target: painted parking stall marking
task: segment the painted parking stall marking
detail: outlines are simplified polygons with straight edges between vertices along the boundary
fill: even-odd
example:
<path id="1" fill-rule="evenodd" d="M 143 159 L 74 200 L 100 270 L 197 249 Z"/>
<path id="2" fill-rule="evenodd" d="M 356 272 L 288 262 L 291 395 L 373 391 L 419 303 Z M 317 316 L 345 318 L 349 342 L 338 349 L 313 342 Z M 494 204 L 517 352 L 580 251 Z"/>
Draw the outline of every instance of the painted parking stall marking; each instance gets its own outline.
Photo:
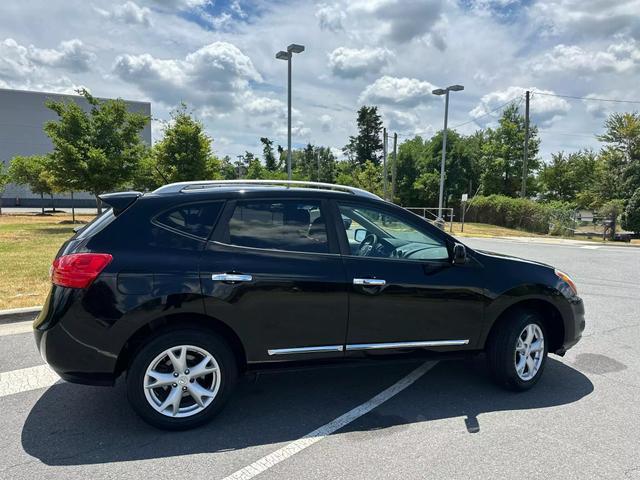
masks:
<path id="1" fill-rule="evenodd" d="M 339 417 L 313 431 L 301 438 L 292 442 L 285 446 L 226 477 L 222 480 L 249 480 L 285 460 L 316 443 L 376 408 L 411 385 L 435 366 L 438 361 L 427 361 L 398 381 L 372 398 Z"/>
<path id="2" fill-rule="evenodd" d="M 41 366 L 32 367 L 0 373 L 0 398 L 6 396 L 29 391 L 49 387 L 61 379 L 48 365 L 39 365 Z"/>
<path id="3" fill-rule="evenodd" d="M 30 321 L 18 322 L 14 323 L 0 324 L 0 336 L 14 335 L 19 334 L 30 333 L 33 329 L 33 322 L 29 320 Z"/>

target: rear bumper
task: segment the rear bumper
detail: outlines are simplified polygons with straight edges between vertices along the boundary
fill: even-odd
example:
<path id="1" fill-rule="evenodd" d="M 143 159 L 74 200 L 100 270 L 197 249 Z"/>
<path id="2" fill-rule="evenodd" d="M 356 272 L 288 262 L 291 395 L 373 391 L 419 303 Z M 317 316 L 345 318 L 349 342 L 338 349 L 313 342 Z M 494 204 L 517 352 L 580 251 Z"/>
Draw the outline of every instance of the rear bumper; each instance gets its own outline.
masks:
<path id="1" fill-rule="evenodd" d="M 108 326 L 96 319 L 89 316 L 83 309 L 78 307 L 81 303 L 77 297 L 81 292 L 77 290 L 53 286 L 40 314 L 33 322 L 35 342 L 44 361 L 65 381 L 93 385 L 114 385 L 117 355 L 109 346 L 107 340 Z"/>

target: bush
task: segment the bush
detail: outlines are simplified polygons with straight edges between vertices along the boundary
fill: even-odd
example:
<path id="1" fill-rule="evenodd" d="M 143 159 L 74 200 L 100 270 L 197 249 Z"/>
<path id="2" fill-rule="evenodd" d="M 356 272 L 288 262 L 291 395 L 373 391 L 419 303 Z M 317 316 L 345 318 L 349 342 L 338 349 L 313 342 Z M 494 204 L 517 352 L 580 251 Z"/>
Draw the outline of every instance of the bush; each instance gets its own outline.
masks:
<path id="1" fill-rule="evenodd" d="M 569 205 L 556 203 L 552 205 L 539 203 L 528 199 L 514 198 L 498 195 L 476 196 L 471 200 L 467 217 L 469 221 L 474 222 L 485 223 L 537 233 L 545 234 L 550 233 L 550 225 L 553 226 L 551 234 L 565 234 L 572 223 L 571 209 Z"/>
<path id="2" fill-rule="evenodd" d="M 626 207 L 622 216 L 622 225 L 624 229 L 636 233 L 640 233 L 640 188 L 638 188 L 631 197 Z"/>

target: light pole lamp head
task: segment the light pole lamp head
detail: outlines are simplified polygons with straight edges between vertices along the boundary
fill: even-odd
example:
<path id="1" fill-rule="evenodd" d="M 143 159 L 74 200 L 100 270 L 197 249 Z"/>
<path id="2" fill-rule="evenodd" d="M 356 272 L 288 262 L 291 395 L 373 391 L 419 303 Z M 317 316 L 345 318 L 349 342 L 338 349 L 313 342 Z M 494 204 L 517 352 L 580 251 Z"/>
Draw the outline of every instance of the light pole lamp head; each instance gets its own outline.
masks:
<path id="1" fill-rule="evenodd" d="M 454 85 L 447 87 L 447 90 L 454 91 L 460 91 L 464 90 L 464 86 L 456 84 L 457 85 Z"/>
<path id="2" fill-rule="evenodd" d="M 447 93 L 447 90 L 443 89 L 436 89 L 432 91 L 432 94 L 437 95 L 443 95 Z"/>
<path id="3" fill-rule="evenodd" d="M 296 44 L 292 44 L 287 47 L 287 52 L 292 53 L 302 53 L 305 49 L 306 48 L 302 45 Z"/>
<path id="4" fill-rule="evenodd" d="M 276 53 L 276 59 L 285 60 L 289 60 L 291 57 L 291 53 L 286 51 L 280 51 Z"/>

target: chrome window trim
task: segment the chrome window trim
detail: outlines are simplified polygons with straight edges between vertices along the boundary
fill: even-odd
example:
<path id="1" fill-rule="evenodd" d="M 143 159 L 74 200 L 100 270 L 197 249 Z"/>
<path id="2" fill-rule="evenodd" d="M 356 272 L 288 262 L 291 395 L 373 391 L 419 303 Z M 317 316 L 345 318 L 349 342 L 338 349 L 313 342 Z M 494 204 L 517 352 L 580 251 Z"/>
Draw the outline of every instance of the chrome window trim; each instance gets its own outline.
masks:
<path id="1" fill-rule="evenodd" d="M 459 340 L 447 340 L 425 341 L 394 342 L 382 343 L 350 344 L 346 344 L 346 350 L 349 351 L 363 350 L 386 349 L 415 348 L 449 346 L 460 346 L 469 344 L 469 339 L 461 339 Z"/>
<path id="2" fill-rule="evenodd" d="M 316 353 L 338 352 L 342 352 L 344 348 L 342 345 L 329 345 L 327 346 L 294 347 L 292 348 L 268 349 L 268 353 L 270 356 L 279 355 L 295 354 Z"/>

